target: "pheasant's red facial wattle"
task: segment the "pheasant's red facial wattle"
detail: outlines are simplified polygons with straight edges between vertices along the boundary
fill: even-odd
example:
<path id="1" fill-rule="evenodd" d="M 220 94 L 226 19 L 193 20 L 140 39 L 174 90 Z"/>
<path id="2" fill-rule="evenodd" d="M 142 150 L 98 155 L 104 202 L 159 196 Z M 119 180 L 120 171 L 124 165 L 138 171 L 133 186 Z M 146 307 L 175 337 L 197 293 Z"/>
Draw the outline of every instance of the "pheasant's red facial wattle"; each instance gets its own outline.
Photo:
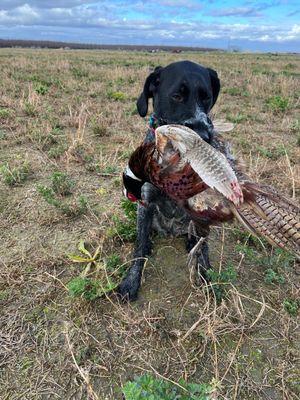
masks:
<path id="1" fill-rule="evenodd" d="M 137 202 L 138 200 L 132 193 L 128 192 L 127 194 L 127 198 L 132 202 Z"/>

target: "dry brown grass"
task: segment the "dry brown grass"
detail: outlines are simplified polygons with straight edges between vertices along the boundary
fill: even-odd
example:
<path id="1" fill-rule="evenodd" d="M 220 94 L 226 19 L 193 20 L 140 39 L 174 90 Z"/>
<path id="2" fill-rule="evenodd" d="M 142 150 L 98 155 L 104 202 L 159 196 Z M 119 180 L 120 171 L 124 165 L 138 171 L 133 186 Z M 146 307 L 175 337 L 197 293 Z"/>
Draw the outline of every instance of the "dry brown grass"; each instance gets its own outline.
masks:
<path id="1" fill-rule="evenodd" d="M 291 316 L 284 309 L 284 300 L 299 298 L 299 265 L 291 261 L 284 267 L 284 255 L 278 265 L 266 265 L 263 257 L 265 250 L 250 243 L 249 247 L 240 246 L 249 239 L 240 232 L 236 233 L 231 226 L 215 229 L 211 239 L 212 260 L 216 270 L 223 271 L 231 264 L 237 272 L 238 279 L 223 284 L 228 292 L 226 298 L 219 304 L 209 287 L 196 288 L 190 283 L 183 243 L 180 239 L 155 239 L 155 250 L 146 267 L 142 289 L 138 302 L 126 305 L 120 304 L 113 295 L 91 302 L 70 298 L 65 285 L 82 271 L 80 266 L 71 262 L 66 255 L 75 252 L 78 242 L 83 238 L 94 250 L 104 240 L 103 255 L 118 254 L 124 263 L 130 262 L 132 245 L 109 236 L 113 216 L 122 216 L 120 205 L 121 191 L 119 175 L 130 153 L 143 137 L 148 123 L 135 114 L 135 102 L 150 68 L 180 59 L 190 59 L 214 68 L 219 72 L 223 89 L 214 112 L 215 117 L 235 122 L 235 130 L 227 134 L 237 155 L 243 158 L 250 173 L 255 179 L 275 185 L 287 195 L 299 198 L 300 157 L 299 86 L 300 60 L 295 56 L 196 53 L 170 54 L 153 54 L 133 52 L 89 51 L 12 50 L 0 49 L 1 98 L 0 103 L 0 163 L 14 167 L 24 160 L 31 162 L 32 174 L 21 185 L 9 186 L 0 180 L 0 334 L 0 397 L 4 399 L 121 399 L 118 388 L 128 380 L 147 371 L 176 383 L 180 377 L 194 382 L 213 382 L 215 399 L 275 399 L 295 400 L 299 398 L 299 317 Z M 37 185 L 48 183 L 50 174 L 57 170 L 65 172 L 75 181 L 74 196 L 84 195 L 88 202 L 87 212 L 70 218 L 44 201 L 37 191 Z M 284 283 L 267 284 L 264 279 L 266 268 L 274 268 L 285 279 Z M 288 100 L 288 106 L 278 110 L 268 102 L 273 95 Z"/>

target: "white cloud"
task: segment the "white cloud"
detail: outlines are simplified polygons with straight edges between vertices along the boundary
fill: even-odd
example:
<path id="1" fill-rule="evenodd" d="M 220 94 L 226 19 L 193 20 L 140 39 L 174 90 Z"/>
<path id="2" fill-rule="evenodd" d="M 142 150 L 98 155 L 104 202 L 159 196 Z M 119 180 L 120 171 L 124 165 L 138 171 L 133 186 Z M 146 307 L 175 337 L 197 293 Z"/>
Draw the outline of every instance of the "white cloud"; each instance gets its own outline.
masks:
<path id="1" fill-rule="evenodd" d="M 32 39 L 47 38 L 47 33 L 51 32 L 49 39 L 58 40 L 66 40 L 111 43 L 118 41 L 145 44 L 149 43 L 154 44 L 192 45 L 201 46 L 206 41 L 210 43 L 225 43 L 229 40 L 266 43 L 275 43 L 300 42 L 300 25 L 261 25 L 246 23 L 210 23 L 202 21 L 198 22 L 191 18 L 184 19 L 173 16 L 166 20 L 166 15 L 159 15 L 160 10 L 157 6 L 155 17 L 151 18 L 143 17 L 133 19 L 132 15 L 126 14 L 128 3 L 119 1 L 118 5 L 107 0 L 101 2 L 102 7 L 97 7 L 96 2 L 83 0 L 45 1 L 34 0 L 26 2 L 19 0 L 2 0 L 0 4 L 0 38 L 3 31 L 11 35 L 15 32 L 33 32 Z M 191 9 L 196 6 L 201 6 L 198 2 L 191 0 L 161 0 L 161 6 L 175 8 L 175 3 Z M 133 1 L 135 7 L 147 7 L 151 10 L 158 4 L 158 0 Z M 39 37 L 36 37 L 36 32 L 39 32 Z M 142 13 L 136 13 L 139 17 Z"/>

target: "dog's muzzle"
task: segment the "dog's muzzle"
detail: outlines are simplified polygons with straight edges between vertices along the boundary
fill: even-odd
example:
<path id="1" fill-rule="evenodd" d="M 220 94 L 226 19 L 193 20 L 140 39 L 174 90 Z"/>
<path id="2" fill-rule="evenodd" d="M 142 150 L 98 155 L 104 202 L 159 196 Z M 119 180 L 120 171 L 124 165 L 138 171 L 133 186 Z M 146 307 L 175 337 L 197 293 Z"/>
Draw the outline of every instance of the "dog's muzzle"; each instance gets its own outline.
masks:
<path id="1" fill-rule="evenodd" d="M 205 112 L 198 112 L 197 113 L 196 117 L 191 118 L 184 121 L 183 120 L 183 125 L 184 125 L 195 131 L 202 139 L 209 143 L 211 142 L 213 136 L 213 132 L 214 130 L 212 122 Z"/>

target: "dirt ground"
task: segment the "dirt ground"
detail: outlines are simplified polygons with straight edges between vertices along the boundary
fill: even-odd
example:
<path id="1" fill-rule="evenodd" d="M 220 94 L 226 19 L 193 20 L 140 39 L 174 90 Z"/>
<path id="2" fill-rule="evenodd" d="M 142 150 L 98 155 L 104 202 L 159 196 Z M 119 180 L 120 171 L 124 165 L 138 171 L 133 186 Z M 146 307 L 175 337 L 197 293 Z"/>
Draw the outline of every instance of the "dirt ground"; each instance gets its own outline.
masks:
<path id="1" fill-rule="evenodd" d="M 76 246 L 83 240 L 92 253 L 99 246 L 98 265 L 108 265 L 108 259 L 127 266 L 131 259 L 132 239 L 120 231 L 126 218 L 120 205 L 122 195 L 120 175 L 130 153 L 143 138 L 148 122 L 136 114 L 135 101 L 151 68 L 177 60 L 188 59 L 216 69 L 222 82 L 222 92 L 211 116 L 235 123 L 234 131 L 226 133 L 237 157 L 243 158 L 247 170 L 253 178 L 275 186 L 287 195 L 300 200 L 300 129 L 299 94 L 300 59 L 297 55 L 218 53 L 147 53 L 143 52 L 0 49 L 0 304 L 0 398 L 4 400 L 31 399 L 122 399 L 121 387 L 127 381 L 146 372 L 176 382 L 182 377 L 189 381 L 210 383 L 215 389 L 213 398 L 248 400 L 295 400 L 300 398 L 299 264 L 289 255 L 263 246 L 233 224 L 214 228 L 210 239 L 211 257 L 216 273 L 214 290 L 207 286 L 195 287 L 187 267 L 183 239 L 154 238 L 154 253 L 148 260 L 138 301 L 121 305 L 112 293 L 91 301 L 70 295 L 67 284 L 82 273 L 87 263 L 76 263 L 70 254 L 81 255 Z M 71 194 L 47 191 L 56 172 L 65 174 Z"/>

